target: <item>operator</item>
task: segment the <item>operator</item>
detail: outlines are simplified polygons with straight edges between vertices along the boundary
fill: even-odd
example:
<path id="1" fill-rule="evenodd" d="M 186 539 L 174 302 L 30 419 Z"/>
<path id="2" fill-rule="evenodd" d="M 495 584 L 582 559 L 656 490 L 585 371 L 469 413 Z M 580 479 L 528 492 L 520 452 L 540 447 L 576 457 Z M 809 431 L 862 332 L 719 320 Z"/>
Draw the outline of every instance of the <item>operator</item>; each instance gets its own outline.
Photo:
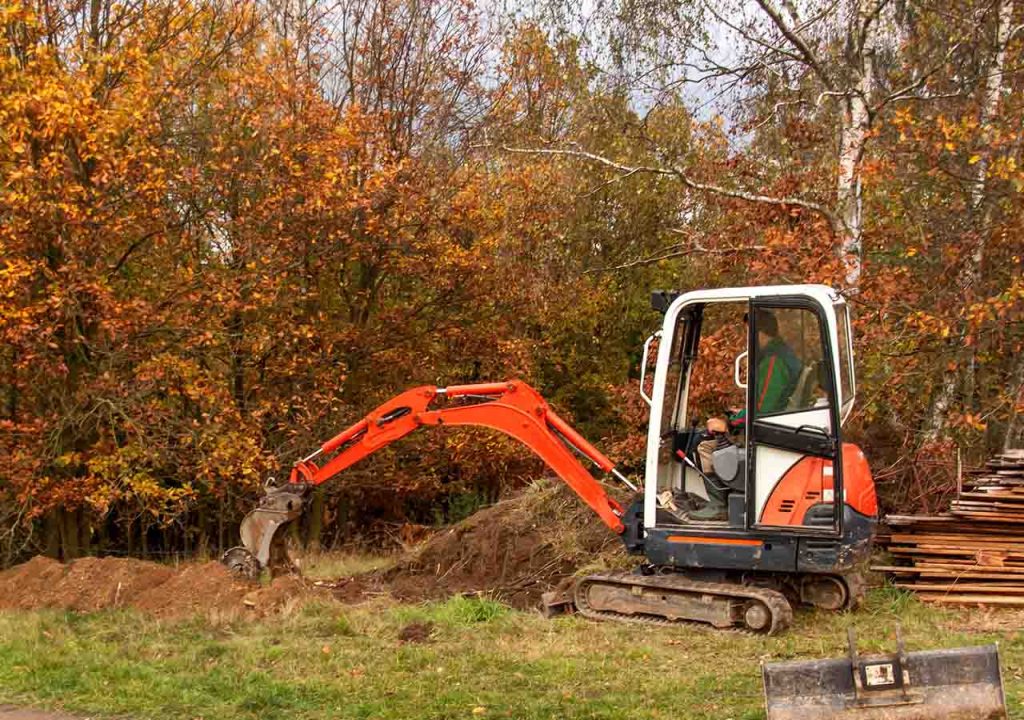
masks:
<path id="1" fill-rule="evenodd" d="M 778 322 L 774 314 L 768 310 L 758 309 L 756 313 L 758 360 L 756 376 L 758 384 L 756 392 L 758 414 L 764 414 L 785 410 L 800 376 L 802 364 L 793 351 L 779 335 Z M 707 420 L 705 438 L 697 447 L 702 469 L 709 478 L 704 481 L 709 500 L 706 506 L 687 515 L 693 520 L 723 520 L 727 518 L 725 483 L 714 476 L 713 451 L 730 443 L 728 432 L 738 432 L 744 428 L 746 419 L 746 408 L 731 409 L 726 418 L 714 417 Z M 744 323 L 749 321 L 744 314 Z"/>

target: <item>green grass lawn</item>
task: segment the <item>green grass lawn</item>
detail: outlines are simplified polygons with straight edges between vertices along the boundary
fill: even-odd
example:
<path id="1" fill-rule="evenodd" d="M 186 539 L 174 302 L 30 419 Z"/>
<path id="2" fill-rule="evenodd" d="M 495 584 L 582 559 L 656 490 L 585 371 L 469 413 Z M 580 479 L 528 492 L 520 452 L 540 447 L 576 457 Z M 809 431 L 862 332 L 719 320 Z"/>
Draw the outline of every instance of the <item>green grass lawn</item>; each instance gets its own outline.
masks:
<path id="1" fill-rule="evenodd" d="M 893 590 L 876 590 L 857 614 L 798 613 L 794 627 L 780 638 L 759 638 L 688 627 L 667 628 L 594 623 L 570 616 L 547 621 L 536 614 L 513 611 L 491 601 L 459 598 L 442 603 L 414 606 L 380 600 L 359 606 L 315 603 L 276 619 L 224 623 L 202 618 L 168 625 L 123 611 L 81 615 L 52 612 L 0 614 L 0 703 L 30 704 L 97 716 L 127 716 L 138 720 L 275 718 L 616 718 L 751 719 L 764 717 L 759 662 L 765 660 L 838 656 L 845 652 L 845 629 L 853 624 L 865 651 L 893 648 L 891 629 L 901 622 L 908 650 L 999 642 L 1011 717 L 1024 719 L 1024 640 L 1015 626 L 1022 616 L 934 609 Z M 435 628 L 428 643 L 401 643 L 398 633 L 411 622 L 432 622 Z"/>

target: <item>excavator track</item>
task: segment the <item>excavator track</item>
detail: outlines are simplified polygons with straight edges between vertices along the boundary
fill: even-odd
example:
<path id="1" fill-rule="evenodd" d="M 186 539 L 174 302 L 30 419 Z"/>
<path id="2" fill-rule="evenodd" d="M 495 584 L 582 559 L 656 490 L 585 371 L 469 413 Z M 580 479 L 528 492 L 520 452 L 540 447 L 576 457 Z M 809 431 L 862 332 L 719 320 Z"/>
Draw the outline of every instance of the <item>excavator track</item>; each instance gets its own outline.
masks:
<path id="1" fill-rule="evenodd" d="M 578 582 L 574 594 L 576 609 L 581 615 L 595 620 L 664 625 L 683 623 L 704 623 L 721 630 L 736 630 L 753 634 L 772 635 L 783 631 L 792 623 L 793 611 L 784 594 L 771 589 L 732 583 L 717 583 L 693 580 L 681 575 L 665 575 L 647 576 L 623 572 L 587 576 Z"/>

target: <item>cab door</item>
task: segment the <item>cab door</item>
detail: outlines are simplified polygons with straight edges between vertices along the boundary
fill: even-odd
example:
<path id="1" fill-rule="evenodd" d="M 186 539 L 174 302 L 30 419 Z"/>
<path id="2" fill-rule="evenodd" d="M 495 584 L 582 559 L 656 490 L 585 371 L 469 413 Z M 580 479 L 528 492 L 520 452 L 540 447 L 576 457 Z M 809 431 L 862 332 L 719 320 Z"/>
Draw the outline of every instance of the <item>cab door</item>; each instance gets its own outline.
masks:
<path id="1" fill-rule="evenodd" d="M 841 445 L 839 398 L 837 392 L 836 323 L 834 309 L 807 297 L 778 296 L 751 300 L 749 316 L 749 352 L 746 412 L 747 458 L 750 488 L 747 494 L 747 515 L 753 526 L 832 534 L 840 534 L 842 513 L 835 500 L 842 497 L 841 462 L 837 462 Z"/>

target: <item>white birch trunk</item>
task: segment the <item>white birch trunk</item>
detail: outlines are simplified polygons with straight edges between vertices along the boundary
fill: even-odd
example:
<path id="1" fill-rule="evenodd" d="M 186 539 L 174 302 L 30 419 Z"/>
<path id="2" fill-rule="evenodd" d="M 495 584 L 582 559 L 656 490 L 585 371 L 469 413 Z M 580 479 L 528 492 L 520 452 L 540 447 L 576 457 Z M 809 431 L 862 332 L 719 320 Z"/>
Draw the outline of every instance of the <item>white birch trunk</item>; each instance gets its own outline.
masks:
<path id="1" fill-rule="evenodd" d="M 872 119 L 869 105 L 874 88 L 874 65 L 877 37 L 877 18 L 873 12 L 873 3 L 859 0 L 850 16 L 848 34 L 848 56 L 855 71 L 854 81 L 845 99 L 841 121 L 837 187 L 837 204 L 842 233 L 837 250 L 845 268 L 845 287 L 850 293 L 858 291 L 862 270 L 863 199 L 862 170 L 865 148 L 871 128 Z M 862 44 L 858 44 L 859 27 L 864 27 Z"/>
<path id="2" fill-rule="evenodd" d="M 970 191 L 970 211 L 977 224 L 978 238 L 973 249 L 960 266 L 957 276 L 957 289 L 966 302 L 980 285 L 982 269 L 990 223 L 990 212 L 985 205 L 987 186 L 987 173 L 991 157 L 992 122 L 998 113 L 1005 69 L 1006 50 L 1009 43 L 1015 0 L 997 0 L 996 9 L 997 16 L 996 39 L 993 55 L 987 69 L 979 115 L 979 123 L 982 134 L 982 144 Z M 953 401 L 958 383 L 961 379 L 972 388 L 974 368 L 973 353 L 969 354 L 963 376 L 957 372 L 946 372 L 940 389 L 934 400 L 925 436 L 926 441 L 935 441 L 944 430 L 948 412 Z M 962 346 L 966 338 L 966 327 L 961 323 L 959 338 Z"/>
<path id="3" fill-rule="evenodd" d="M 870 117 L 865 97 L 855 94 L 847 100 L 842 119 L 837 185 L 837 202 L 841 227 L 838 251 L 845 267 L 845 288 L 855 293 L 859 286 L 862 264 L 863 203 L 861 177 L 861 170 L 865 146 L 870 128 Z"/>

